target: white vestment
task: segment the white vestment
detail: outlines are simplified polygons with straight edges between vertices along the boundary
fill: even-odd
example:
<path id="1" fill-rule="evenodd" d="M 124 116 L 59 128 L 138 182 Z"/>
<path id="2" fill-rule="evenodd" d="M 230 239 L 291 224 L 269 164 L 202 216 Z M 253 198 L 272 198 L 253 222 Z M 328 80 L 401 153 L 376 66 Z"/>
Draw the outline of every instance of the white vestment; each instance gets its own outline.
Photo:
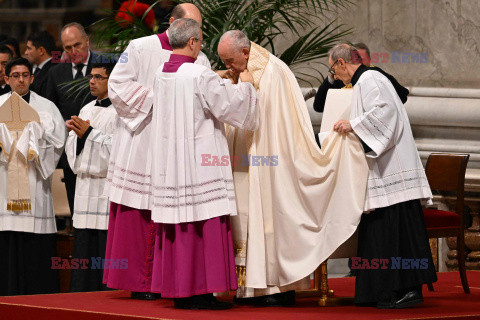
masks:
<path id="1" fill-rule="evenodd" d="M 416 199 L 421 199 L 430 204 L 432 195 L 415 143 L 406 110 L 390 81 L 378 71 L 370 70 L 364 72 L 354 86 L 350 119 L 351 126 L 360 139 L 373 150 L 366 154 L 369 170 L 367 192 L 364 209 L 366 211 Z"/>
<path id="2" fill-rule="evenodd" d="M 151 163 L 147 150 L 151 139 L 150 128 L 153 99 L 153 85 L 156 71 L 161 64 L 168 61 L 171 51 L 163 47 L 157 35 L 153 35 L 133 40 L 122 55 L 129 61 L 119 61 L 116 65 L 109 78 L 109 96 L 118 114 L 120 120 L 113 141 L 107 183 L 105 187 L 105 195 L 109 196 L 110 201 L 138 209 L 150 209 Z M 210 68 L 210 63 L 204 54 L 200 53 L 196 63 L 202 64 Z"/>
<path id="3" fill-rule="evenodd" d="M 4 123 L 0 123 L 0 142 L 2 149 L 0 156 L 0 231 L 15 231 L 41 234 L 56 233 L 56 227 L 51 188 L 51 179 L 64 148 L 66 137 L 66 129 L 63 118 L 54 103 L 30 91 L 30 98 L 29 105 L 35 109 L 39 115 L 41 123 L 31 122 L 27 124 L 17 142 Z M 27 166 L 32 210 L 17 212 L 7 210 L 7 190 L 8 156 L 14 149 L 15 142 L 17 152 L 21 152 L 25 159 L 29 158 Z M 0 96 L 0 106 L 10 97 L 11 93 Z M 32 153 L 34 157 L 27 157 Z"/>
<path id="4" fill-rule="evenodd" d="M 190 63 L 183 63 L 176 73 L 164 73 L 161 66 L 158 70 L 154 87 L 155 97 L 152 125 L 152 133 L 155 138 L 151 140 L 152 174 L 152 220 L 159 223 L 179 223 L 199 221 L 225 215 L 236 215 L 236 204 L 230 162 L 212 164 L 204 159 L 225 159 L 230 157 L 223 122 L 247 130 L 255 130 L 258 126 L 258 109 L 256 105 L 256 91 L 250 83 L 232 84 L 230 80 L 224 80 L 207 67 Z"/>
<path id="5" fill-rule="evenodd" d="M 308 276 L 355 232 L 362 215 L 368 170 L 364 153 L 360 143 L 353 133 L 344 135 L 333 132 L 326 138 L 321 151 L 317 146 L 307 108 L 300 88 L 292 72 L 283 62 L 253 42 L 247 68 L 252 73 L 257 91 L 260 110 L 260 128 L 253 133 L 229 127 L 227 133 L 231 155 L 247 155 L 277 160 L 253 163 L 248 167 L 234 167 L 233 172 L 238 208 L 238 216 L 232 218 L 232 227 L 239 284 L 244 285 L 236 292 L 239 297 L 269 294 L 302 287 L 298 281 L 305 279 L 308 287 Z"/>
<path id="6" fill-rule="evenodd" d="M 96 99 L 83 107 L 80 112 L 79 117 L 84 120 L 90 120 L 90 124 L 93 129 L 86 138 L 83 149 L 79 155 L 77 155 L 77 136 L 73 130 L 69 133 L 65 149 L 71 170 L 77 175 L 75 194 L 75 200 L 73 220 L 74 228 L 108 230 L 109 206 L 109 199 L 103 193 L 108 168 L 113 135 L 117 126 L 117 116 L 116 111 L 112 104 L 108 107 L 95 106 Z"/>

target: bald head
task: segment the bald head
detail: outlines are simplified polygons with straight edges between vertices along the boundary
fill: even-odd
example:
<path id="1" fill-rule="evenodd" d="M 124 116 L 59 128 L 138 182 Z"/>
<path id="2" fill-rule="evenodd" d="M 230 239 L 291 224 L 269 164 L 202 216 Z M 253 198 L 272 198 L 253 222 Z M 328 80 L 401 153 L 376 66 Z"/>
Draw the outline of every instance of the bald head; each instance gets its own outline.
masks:
<path id="1" fill-rule="evenodd" d="M 200 11 L 194 4 L 188 3 L 183 3 L 174 7 L 172 11 L 171 16 L 169 21 L 170 25 L 175 19 L 186 18 L 194 20 L 200 24 L 201 26 L 202 22 L 202 17 Z"/>
<path id="2" fill-rule="evenodd" d="M 63 27 L 61 34 L 61 40 L 64 51 L 67 53 L 72 62 L 76 64 L 81 63 L 85 63 L 87 59 L 89 50 L 89 39 L 86 33 L 84 27 L 77 23 L 70 23 Z"/>

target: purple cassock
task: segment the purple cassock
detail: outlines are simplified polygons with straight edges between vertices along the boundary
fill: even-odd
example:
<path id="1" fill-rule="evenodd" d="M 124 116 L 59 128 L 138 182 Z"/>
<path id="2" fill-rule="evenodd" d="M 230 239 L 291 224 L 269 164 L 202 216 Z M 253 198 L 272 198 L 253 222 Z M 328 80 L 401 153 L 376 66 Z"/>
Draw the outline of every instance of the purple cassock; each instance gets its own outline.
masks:
<path id="1" fill-rule="evenodd" d="M 196 222 L 174 224 L 156 224 L 156 241 L 154 251 L 154 257 L 152 281 L 151 288 L 152 292 L 161 293 L 164 298 L 177 298 L 210 293 L 237 290 L 237 280 L 235 268 L 235 263 L 229 215 Z M 175 73 L 182 64 L 195 62 L 193 58 L 181 55 L 172 54 L 169 61 L 164 64 L 163 72 L 170 73 Z"/>
<path id="2" fill-rule="evenodd" d="M 150 292 L 152 273 L 156 226 L 151 220 L 151 211 L 132 208 L 124 205 L 112 202 L 110 209 L 109 223 L 107 239 L 107 244 L 105 257 L 111 261 L 120 263 L 127 261 L 128 268 L 105 268 L 103 282 L 107 287 L 138 292 Z M 167 34 L 165 32 L 158 35 L 162 49 L 172 51 Z M 152 79 L 154 76 L 155 70 L 152 70 Z"/>

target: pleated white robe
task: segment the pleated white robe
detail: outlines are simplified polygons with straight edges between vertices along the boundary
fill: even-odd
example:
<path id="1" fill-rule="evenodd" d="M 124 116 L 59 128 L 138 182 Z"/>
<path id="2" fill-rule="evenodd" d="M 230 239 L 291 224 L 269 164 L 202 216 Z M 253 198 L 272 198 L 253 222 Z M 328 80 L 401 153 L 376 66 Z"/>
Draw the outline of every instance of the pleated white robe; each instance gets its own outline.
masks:
<path id="1" fill-rule="evenodd" d="M 368 182 L 364 210 L 368 211 L 415 199 L 420 199 L 426 203 L 431 204 L 432 195 L 414 139 L 406 110 L 391 82 L 379 72 L 374 70 L 369 70 L 362 74 L 353 88 L 352 105 L 350 122 L 353 130 L 372 150 L 366 154 L 369 171 Z"/>
<path id="2" fill-rule="evenodd" d="M 104 193 L 104 188 L 107 175 L 112 142 L 113 135 L 117 127 L 117 114 L 112 104 L 108 107 L 95 106 L 96 101 L 92 101 L 83 107 L 80 112 L 79 117 L 84 120 L 90 120 L 90 125 L 93 128 L 86 139 L 83 150 L 77 156 L 77 142 L 78 138 L 74 131 L 70 131 L 67 141 L 65 149 L 70 167 L 77 176 L 73 222 L 74 228 L 104 230 L 108 230 L 109 204 L 109 199 Z"/>
<path id="3" fill-rule="evenodd" d="M 152 135 L 156 138 L 151 140 L 152 176 L 153 191 L 152 204 L 152 220 L 158 223 L 179 223 L 201 221 L 225 215 L 236 215 L 236 204 L 230 163 L 218 166 L 205 165 L 202 155 L 207 155 L 219 159 L 230 156 L 223 122 L 245 130 L 255 130 L 258 126 L 258 118 L 259 110 L 256 106 L 256 93 L 254 87 L 248 83 L 234 85 L 228 80 L 221 79 L 218 75 L 207 67 L 185 62 L 175 73 L 165 73 L 160 66 L 157 73 L 154 87 L 155 97 L 152 125 Z"/>
<path id="4" fill-rule="evenodd" d="M 109 96 L 118 114 L 120 121 L 112 147 L 109 170 L 105 192 L 109 197 L 110 201 L 138 209 L 150 209 L 151 177 L 150 170 L 152 165 L 146 147 L 150 144 L 151 134 L 151 123 L 153 100 L 153 85 L 156 71 L 162 63 L 167 62 L 172 52 L 170 45 L 162 45 L 157 34 L 133 40 L 129 45 L 123 55 L 128 58 L 128 61 L 119 61 L 112 72 L 109 79 Z M 210 64 L 204 53 L 200 53 L 196 63 L 204 65 L 210 68 Z"/>

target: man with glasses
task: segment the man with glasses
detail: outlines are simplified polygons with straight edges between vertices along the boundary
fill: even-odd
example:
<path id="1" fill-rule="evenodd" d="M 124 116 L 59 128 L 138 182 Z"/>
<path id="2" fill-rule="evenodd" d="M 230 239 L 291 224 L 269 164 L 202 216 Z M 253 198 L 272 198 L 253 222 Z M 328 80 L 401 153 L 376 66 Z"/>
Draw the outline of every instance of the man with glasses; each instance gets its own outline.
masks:
<path id="1" fill-rule="evenodd" d="M 169 59 L 172 51 L 167 30 L 166 32 L 133 40 L 122 55 L 128 57 L 128 62 L 119 61 L 111 74 L 109 81 L 109 96 L 119 116 L 119 127 L 116 132 L 112 147 L 112 156 L 105 188 L 111 202 L 109 228 L 106 255 L 107 259 L 118 259 L 127 258 L 129 262 L 129 269 L 115 269 L 105 270 L 104 281 L 108 287 L 112 288 L 132 291 L 131 297 L 135 299 L 150 300 L 155 299 L 159 296 L 150 292 L 153 259 L 154 259 L 155 224 L 151 220 L 151 201 L 150 197 L 151 173 L 151 160 L 148 155 L 150 140 L 155 138 L 151 135 L 151 125 L 153 101 L 153 84 L 156 70 Z M 202 24 L 202 17 L 198 8 L 190 3 L 183 3 L 176 6 L 170 19 L 170 23 L 179 18 L 190 18 Z M 195 63 L 210 67 L 210 63 L 201 51 Z"/>
<path id="2" fill-rule="evenodd" d="M 0 289 L 0 295 L 39 294 L 55 293 L 59 291 L 58 270 L 52 268 L 52 258 L 56 258 L 56 227 L 51 188 L 52 176 L 63 150 L 66 137 L 65 123 L 57 107 L 50 101 L 29 90 L 34 79 L 32 72 L 32 66 L 25 58 L 19 58 L 9 62 L 6 67 L 6 75 L 4 79 L 11 89 L 23 98 L 39 115 L 41 123 L 31 122 L 21 132 L 9 130 L 5 123 L 0 123 L 0 200 L 1 207 L 0 222 Z M 12 94 L 6 94 L 0 97 L 0 106 L 10 98 Z M 12 192 L 12 188 L 18 188 L 19 192 Z M 28 185 L 21 188 L 20 183 Z"/>
<path id="3" fill-rule="evenodd" d="M 397 80 L 391 75 L 387 73 L 380 68 L 376 66 L 371 65 L 370 62 L 371 61 L 369 48 L 363 43 L 359 42 L 353 46 L 357 49 L 356 58 L 358 61 L 373 70 L 379 71 L 391 81 L 396 90 L 396 91 L 403 103 L 407 102 L 407 97 L 409 93 L 409 90 L 399 84 Z M 335 65 L 331 65 L 333 66 L 329 70 L 328 75 L 318 89 L 315 98 L 313 105 L 314 110 L 318 112 L 323 112 L 326 100 L 327 94 L 329 89 L 333 89 L 350 88 L 349 84 L 344 84 L 342 81 L 334 79 L 335 73 L 334 69 Z"/>
<path id="4" fill-rule="evenodd" d="M 92 267 L 105 258 L 108 225 L 109 203 L 108 197 L 103 194 L 108 167 L 113 134 L 117 127 L 116 123 L 117 119 L 116 112 L 108 96 L 108 78 L 114 67 L 114 63 L 93 63 L 91 72 L 88 76 L 90 85 L 90 93 L 97 98 L 84 106 L 78 116 L 73 115 L 66 123 L 69 133 L 65 150 L 71 170 L 77 175 L 73 221 L 75 232 L 73 254 L 73 258 L 84 259 L 95 259 L 99 261 L 89 261 L 87 269 L 73 269 L 71 275 L 70 292 L 80 292 L 105 290 L 107 288 L 102 284 L 103 274 L 103 268 Z"/>
<path id="5" fill-rule="evenodd" d="M 175 308 L 188 309 L 210 309 L 215 310 L 231 308 L 233 304 L 215 300 L 214 292 L 226 292 L 237 289 L 237 282 L 229 216 L 237 214 L 230 164 L 208 166 L 201 160 L 205 155 L 220 159 L 229 158 L 228 144 L 225 135 L 224 122 L 246 130 L 256 130 L 259 120 L 259 108 L 256 104 L 255 88 L 248 81 L 247 72 L 241 75 L 242 84 L 234 85 L 228 80 L 223 80 L 208 67 L 194 64 L 201 49 L 202 33 L 199 23 L 191 19 L 176 19 L 168 29 L 173 52 L 168 61 L 157 70 L 154 85 L 154 106 L 152 112 L 152 138 L 149 150 L 152 161 L 152 189 L 152 220 L 157 224 L 152 283 L 152 291 L 161 293 L 163 298 L 174 298 Z"/>
<path id="6" fill-rule="evenodd" d="M 336 79 L 353 86 L 352 107 L 349 120 L 342 119 L 334 124 L 334 131 L 344 134 L 354 132 L 362 142 L 369 169 L 367 187 L 362 217 L 358 229 L 358 257 L 370 261 L 374 259 L 412 259 L 426 262 L 426 268 L 395 268 L 392 263 L 385 269 L 360 269 L 356 271 L 355 303 L 360 304 L 372 304 L 380 308 L 407 308 L 423 303 L 422 284 L 434 283 L 437 279 L 427 236 L 421 202 L 431 203 L 432 195 L 413 136 L 406 110 L 395 88 L 389 79 L 380 72 L 370 69 L 355 59 L 356 48 L 342 42 L 329 50 L 329 64 Z"/>

